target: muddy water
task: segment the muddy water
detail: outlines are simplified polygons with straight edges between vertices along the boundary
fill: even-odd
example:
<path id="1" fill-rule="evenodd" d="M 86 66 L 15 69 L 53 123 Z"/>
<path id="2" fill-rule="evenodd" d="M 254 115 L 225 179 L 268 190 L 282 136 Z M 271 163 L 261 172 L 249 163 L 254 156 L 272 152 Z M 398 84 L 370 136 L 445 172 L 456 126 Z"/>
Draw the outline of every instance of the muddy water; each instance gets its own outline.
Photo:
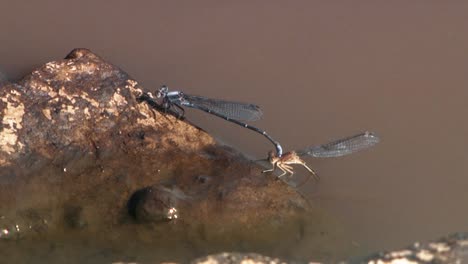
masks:
<path id="1" fill-rule="evenodd" d="M 365 254 L 373 250 L 400 247 L 416 240 L 425 240 L 468 228 L 466 204 L 468 197 L 468 123 L 466 118 L 468 90 L 467 70 L 468 66 L 468 4 L 435 1 L 349 2 L 278 1 L 241 3 L 224 3 L 209 1 L 182 4 L 152 1 L 143 1 L 133 5 L 127 1 L 116 1 L 112 3 L 78 2 L 74 4 L 51 0 L 24 4 L 18 3 L 0 4 L 1 16 L 0 68 L 12 79 L 18 78 L 42 63 L 62 57 L 75 47 L 87 47 L 123 68 L 151 91 L 162 84 L 194 94 L 258 103 L 264 111 L 264 119 L 255 123 L 281 142 L 286 149 L 295 149 L 349 135 L 367 129 L 377 132 L 382 138 L 382 143 L 374 149 L 347 157 L 325 160 L 307 160 L 323 178 L 319 184 L 310 182 L 301 189 L 313 202 L 334 217 L 352 238 L 347 241 L 354 254 Z M 191 111 L 188 117 L 223 141 L 235 146 L 252 157 L 264 157 L 272 147 L 262 137 L 212 117 Z M 305 171 L 298 169 L 298 177 L 305 175 Z"/>

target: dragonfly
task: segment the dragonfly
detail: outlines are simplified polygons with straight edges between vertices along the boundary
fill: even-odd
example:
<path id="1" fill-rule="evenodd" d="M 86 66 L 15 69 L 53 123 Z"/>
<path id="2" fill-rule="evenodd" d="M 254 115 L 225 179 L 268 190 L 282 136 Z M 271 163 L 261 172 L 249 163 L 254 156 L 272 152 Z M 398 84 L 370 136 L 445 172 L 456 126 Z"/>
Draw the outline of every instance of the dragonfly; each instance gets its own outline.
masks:
<path id="1" fill-rule="evenodd" d="M 361 133 L 324 144 L 308 147 L 301 150 L 286 152 L 282 156 L 278 156 L 275 152 L 271 151 L 268 154 L 268 160 L 272 167 L 271 169 L 263 170 L 262 173 L 273 172 L 278 168 L 283 173 L 277 177 L 281 178 L 288 174 L 290 178 L 294 173 L 292 165 L 300 165 L 307 169 L 310 174 L 308 178 L 298 186 L 300 186 L 307 182 L 311 175 L 314 179 L 319 180 L 318 174 L 311 168 L 307 164 L 301 157 L 306 156 L 310 156 L 318 158 L 323 158 L 338 157 L 348 155 L 371 147 L 380 142 L 380 139 L 374 132 L 366 131 Z"/>
<path id="2" fill-rule="evenodd" d="M 271 137 L 266 131 L 241 121 L 255 121 L 261 118 L 263 114 L 259 106 L 254 104 L 208 98 L 207 97 L 191 95 L 178 91 L 170 91 L 167 86 L 163 85 L 156 93 L 156 97 L 162 99 L 162 103 L 161 107 L 166 110 L 170 109 L 176 112 L 180 117 L 184 115 L 185 111 L 183 107 L 188 107 L 200 110 L 228 121 L 236 124 L 240 126 L 251 130 L 262 135 L 270 141 L 275 147 L 276 151 L 275 155 L 281 158 L 283 150 L 279 142 Z M 157 106 L 157 103 L 153 100 L 154 96 L 149 93 L 144 98 L 151 106 Z"/>

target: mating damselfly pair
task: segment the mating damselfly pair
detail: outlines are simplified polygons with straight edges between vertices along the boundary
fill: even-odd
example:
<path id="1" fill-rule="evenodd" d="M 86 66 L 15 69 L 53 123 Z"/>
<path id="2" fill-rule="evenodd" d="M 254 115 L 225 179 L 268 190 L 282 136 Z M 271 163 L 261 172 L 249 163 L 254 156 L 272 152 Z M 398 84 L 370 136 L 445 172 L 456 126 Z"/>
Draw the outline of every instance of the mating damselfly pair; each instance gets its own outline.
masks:
<path id="1" fill-rule="evenodd" d="M 263 114 L 259 106 L 253 104 L 222 100 L 203 97 L 186 94 L 180 91 L 169 91 L 168 86 L 163 86 L 156 92 L 156 99 L 151 93 L 147 93 L 146 100 L 151 102 L 151 105 L 156 104 L 155 100 L 160 98 L 161 102 L 160 107 L 167 110 L 171 109 L 180 116 L 184 115 L 185 111 L 183 107 L 188 107 L 197 109 L 221 118 L 225 120 L 256 132 L 264 136 L 274 145 L 276 152 L 270 151 L 268 156 L 268 160 L 273 167 L 262 172 L 273 172 L 277 168 L 283 172 L 277 177 L 283 177 L 289 173 L 290 176 L 295 174 L 291 165 L 296 164 L 304 166 L 315 178 L 318 178 L 317 174 L 302 160 L 301 156 L 309 156 L 321 158 L 338 157 L 354 153 L 361 150 L 366 149 L 374 145 L 380 141 L 379 137 L 374 133 L 368 131 L 334 141 L 325 144 L 308 147 L 300 150 L 283 153 L 282 146 L 265 131 L 242 121 L 255 121 L 261 118 Z"/>

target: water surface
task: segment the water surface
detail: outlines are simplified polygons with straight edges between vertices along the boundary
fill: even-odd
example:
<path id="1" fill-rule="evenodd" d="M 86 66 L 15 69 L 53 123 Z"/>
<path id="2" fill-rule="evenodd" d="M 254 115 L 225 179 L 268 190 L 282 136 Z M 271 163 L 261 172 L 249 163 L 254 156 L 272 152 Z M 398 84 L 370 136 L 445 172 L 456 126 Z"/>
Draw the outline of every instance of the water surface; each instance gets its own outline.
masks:
<path id="1" fill-rule="evenodd" d="M 468 229 L 468 211 L 464 210 L 468 196 L 468 137 L 467 113 L 468 82 L 466 71 L 468 64 L 467 3 L 431 1 L 354 2 L 284 1 L 222 3 L 217 1 L 200 1 L 185 4 L 156 1 L 98 3 L 90 1 L 71 3 L 50 0 L 41 2 L 0 4 L 2 11 L 1 22 L 0 68 L 12 79 L 17 79 L 45 62 L 64 57 L 72 48 L 86 47 L 126 70 L 148 90 L 154 90 L 162 84 L 190 93 L 212 97 L 257 103 L 264 110 L 264 118 L 255 124 L 265 129 L 288 150 L 324 142 L 366 130 L 376 131 L 383 141 L 374 149 L 343 158 L 308 161 L 321 176 L 322 181 L 318 184 L 311 182 L 300 189 L 303 193 L 340 223 L 352 239 L 347 242 L 355 254 L 365 254 L 374 250 L 400 247 L 417 240 L 425 240 Z M 194 110 L 187 113 L 188 117 L 221 140 L 256 158 L 265 157 L 272 146 L 261 136 Z M 298 178 L 307 172 L 297 168 Z M 333 253 L 344 256 L 351 250 Z"/>

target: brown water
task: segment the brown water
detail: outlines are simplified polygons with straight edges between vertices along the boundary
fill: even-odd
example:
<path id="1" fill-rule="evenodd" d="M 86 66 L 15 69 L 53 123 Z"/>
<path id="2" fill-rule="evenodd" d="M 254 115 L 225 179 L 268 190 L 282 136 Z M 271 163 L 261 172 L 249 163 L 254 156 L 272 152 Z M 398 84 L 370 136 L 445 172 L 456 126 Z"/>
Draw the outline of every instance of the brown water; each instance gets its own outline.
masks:
<path id="1" fill-rule="evenodd" d="M 181 3 L 157 1 L 113 1 L 108 3 L 91 1 L 69 3 L 50 1 L 0 4 L 1 16 L 0 68 L 12 79 L 18 78 L 45 62 L 64 57 L 72 48 L 86 47 L 126 70 L 151 91 L 163 84 L 192 94 L 257 103 L 264 110 L 264 118 L 255 124 L 265 129 L 288 150 L 324 142 L 365 130 L 376 131 L 382 138 L 382 143 L 374 149 L 347 157 L 327 160 L 307 160 L 323 178 L 318 185 L 310 182 L 300 190 L 337 219 L 353 238 L 352 245 L 360 252 L 401 247 L 413 241 L 431 239 L 451 232 L 468 230 L 468 212 L 465 208 L 468 197 L 468 122 L 466 118 L 468 90 L 468 3 L 453 1 L 341 1 L 253 1 L 237 2 L 201 1 Z M 254 157 L 264 157 L 272 147 L 260 136 L 202 113 L 190 112 L 187 117 L 224 141 Z"/>

